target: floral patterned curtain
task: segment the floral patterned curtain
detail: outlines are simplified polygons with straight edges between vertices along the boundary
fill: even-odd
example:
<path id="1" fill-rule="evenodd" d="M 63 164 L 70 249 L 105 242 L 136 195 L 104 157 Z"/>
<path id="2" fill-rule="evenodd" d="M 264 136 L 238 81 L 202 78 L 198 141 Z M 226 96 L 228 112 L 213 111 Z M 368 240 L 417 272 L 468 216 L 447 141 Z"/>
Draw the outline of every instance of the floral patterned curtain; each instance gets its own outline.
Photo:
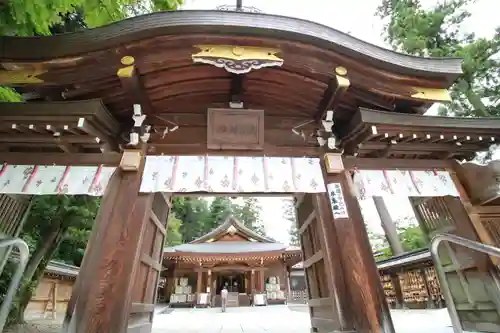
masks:
<path id="1" fill-rule="evenodd" d="M 246 193 L 257 192 L 266 193 L 313 193 L 326 192 L 319 158 L 238 157 L 218 156 L 147 156 L 146 164 L 140 191 L 145 192 L 193 192 Z"/>
<path id="2" fill-rule="evenodd" d="M 355 170 L 353 179 L 356 189 L 358 198 L 362 200 L 374 196 L 396 195 L 418 197 L 455 196 L 459 196 L 458 192 L 454 184 L 452 179 L 447 171 L 439 171 L 429 170 L 425 171 L 393 170 Z"/>

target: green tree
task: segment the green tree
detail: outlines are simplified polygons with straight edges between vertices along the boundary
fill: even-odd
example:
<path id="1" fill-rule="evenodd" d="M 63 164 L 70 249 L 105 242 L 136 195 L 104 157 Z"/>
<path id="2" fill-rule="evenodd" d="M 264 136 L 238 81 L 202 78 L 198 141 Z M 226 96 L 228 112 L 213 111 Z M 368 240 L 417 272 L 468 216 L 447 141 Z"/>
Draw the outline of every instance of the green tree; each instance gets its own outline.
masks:
<path id="1" fill-rule="evenodd" d="M 24 319 L 24 313 L 34 290 L 42 277 L 47 265 L 62 243 L 69 236 L 74 238 L 78 234 L 81 238 L 89 237 L 81 234 L 75 230 L 90 229 L 93 223 L 100 203 L 98 198 L 83 196 L 71 196 L 62 195 L 58 196 L 37 196 L 33 198 L 34 201 L 27 221 L 20 236 L 29 244 L 31 255 L 24 274 L 22 283 L 17 294 L 9 319 L 9 323 L 22 323 Z M 6 285 L 8 281 L 9 271 L 2 278 L 2 285 Z"/>
<path id="2" fill-rule="evenodd" d="M 265 235 L 265 231 L 260 217 L 260 213 L 262 209 L 258 202 L 257 198 L 248 197 L 244 199 L 242 204 L 233 204 L 231 208 L 233 216 L 245 225 L 245 226 L 261 235 Z"/>
<path id="3" fill-rule="evenodd" d="M 227 217 L 233 214 L 233 205 L 230 199 L 226 197 L 215 197 L 211 203 L 209 207 L 209 213 L 206 217 L 202 224 L 203 224 L 203 231 L 202 229 L 203 234 L 209 232 L 225 221 Z"/>
<path id="4" fill-rule="evenodd" d="M 80 13 L 84 18 L 86 26 L 91 27 L 96 27 L 119 21 L 132 16 L 158 11 L 171 10 L 175 10 L 182 4 L 183 0 L 154 0 L 150 1 L 142 0 L 121 0 L 111 1 L 89 0 L 48 0 L 35 2 L 31 0 L 2 0 L 0 3 L 0 34 L 5 35 L 31 36 L 36 34 L 41 35 L 48 35 L 52 34 L 51 27 L 63 23 L 66 15 L 73 13 Z"/>
<path id="5" fill-rule="evenodd" d="M 171 213 L 168 218 L 167 229 L 167 233 L 165 242 L 165 246 L 172 246 L 179 245 L 183 243 L 183 238 L 180 230 L 183 224 L 183 221 L 177 218 L 175 214 L 176 213 Z"/>
<path id="6" fill-rule="evenodd" d="M 404 228 L 400 228 L 398 234 L 401 240 L 403 247 L 405 251 L 413 251 L 421 249 L 428 247 L 428 243 L 423 232 L 419 226 L 411 226 Z"/>
<path id="7" fill-rule="evenodd" d="M 463 73 L 451 90 L 452 102 L 441 107 L 439 111 L 440 115 L 473 116 L 500 116 L 500 27 L 491 38 L 478 37 L 473 33 L 463 33 L 463 22 L 471 15 L 467 8 L 475 0 L 451 0 L 438 2 L 435 6 L 426 10 L 418 0 L 383 0 L 377 14 L 388 22 L 385 27 L 387 41 L 398 51 L 413 55 L 435 57 L 458 57 L 463 58 Z"/>
<path id="8" fill-rule="evenodd" d="M 283 210 L 284 218 L 290 222 L 289 233 L 289 244 L 295 246 L 300 246 L 300 236 L 298 232 L 297 223 L 295 204 L 294 199 L 284 199 L 283 202 Z"/>
<path id="9" fill-rule="evenodd" d="M 212 226 L 214 224 L 208 222 L 210 212 L 206 200 L 200 198 L 190 197 L 174 197 L 172 204 L 172 213 L 174 213 L 176 218 L 182 221 L 179 230 L 183 242 L 189 242 L 203 235 L 208 228 L 203 224 L 208 223 Z"/>
<path id="10" fill-rule="evenodd" d="M 184 0 L 118 0 L 112 1 L 90 0 L 47 0 L 43 1 L 21 0 L 0 0 L 0 35 L 28 36 L 57 34 L 77 31 L 86 28 L 91 28 L 109 24 L 130 17 L 158 11 L 175 10 L 182 4 Z M 0 102 L 19 102 L 23 99 L 16 91 L 9 87 L 0 87 Z"/>

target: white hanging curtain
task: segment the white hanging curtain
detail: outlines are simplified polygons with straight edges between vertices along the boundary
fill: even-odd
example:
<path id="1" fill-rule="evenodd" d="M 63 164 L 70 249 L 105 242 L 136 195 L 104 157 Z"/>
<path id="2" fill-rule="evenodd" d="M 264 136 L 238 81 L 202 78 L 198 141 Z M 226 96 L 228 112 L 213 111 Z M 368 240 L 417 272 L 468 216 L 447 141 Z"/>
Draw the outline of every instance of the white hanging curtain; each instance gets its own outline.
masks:
<path id="1" fill-rule="evenodd" d="M 0 193 L 9 194 L 43 195 L 60 194 L 102 196 L 107 185 L 116 167 L 80 166 L 50 166 L 28 165 L 10 165 L 6 164 L 1 167 L 0 174 Z"/>
<path id="2" fill-rule="evenodd" d="M 408 197 L 427 197 L 446 196 L 448 195 L 458 197 L 459 194 L 448 171 L 429 170 L 425 171 L 420 170 L 416 171 L 402 170 L 356 170 L 353 178 L 358 198 L 362 200 L 374 196 L 398 195 Z"/>
<path id="3" fill-rule="evenodd" d="M 326 192 L 319 158 L 262 157 L 197 156 L 147 156 L 143 178 L 140 191 L 145 193 L 156 192 L 198 192 L 231 193 L 249 193 L 253 192 L 270 193 L 317 193 Z"/>

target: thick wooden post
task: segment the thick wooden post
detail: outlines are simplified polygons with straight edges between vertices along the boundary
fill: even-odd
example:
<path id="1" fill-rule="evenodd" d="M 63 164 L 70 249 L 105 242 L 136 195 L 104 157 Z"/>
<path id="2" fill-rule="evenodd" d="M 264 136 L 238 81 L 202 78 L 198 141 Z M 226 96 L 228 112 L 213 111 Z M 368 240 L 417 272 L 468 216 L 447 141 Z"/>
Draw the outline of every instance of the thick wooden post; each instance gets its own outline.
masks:
<path id="1" fill-rule="evenodd" d="M 255 284 L 255 270 L 253 269 L 251 270 L 250 281 L 250 290 L 251 294 L 255 293 L 256 289 Z"/>
<path id="2" fill-rule="evenodd" d="M 354 185 L 349 171 L 344 170 L 339 173 L 326 175 L 326 183 L 335 183 L 340 184 L 340 188 L 344 201 L 346 214 L 334 216 L 332 223 L 338 244 L 336 256 L 341 260 L 344 281 L 347 291 L 350 312 L 357 332 L 384 333 L 394 332 L 394 328 L 377 269 L 358 201 L 355 195 Z"/>
<path id="3" fill-rule="evenodd" d="M 398 235 L 396 225 L 393 220 L 387 208 L 386 204 L 382 196 L 377 196 L 372 198 L 381 221 L 381 225 L 385 233 L 386 238 L 389 244 L 392 251 L 393 255 L 400 255 L 405 252 L 402 245 Z"/>
<path id="4" fill-rule="evenodd" d="M 201 268 L 200 268 L 197 273 L 197 279 L 196 292 L 198 296 L 202 291 L 202 272 Z"/>
<path id="5" fill-rule="evenodd" d="M 284 261 L 283 266 L 283 275 L 285 282 L 284 280 L 284 285 L 285 299 L 287 303 L 289 301 L 290 293 L 290 289 L 289 272 L 286 264 Z"/>
<path id="6" fill-rule="evenodd" d="M 258 291 L 262 293 L 263 292 L 265 292 L 265 275 L 264 270 L 260 270 L 258 271 L 259 277 L 259 286 Z"/>
<path id="7" fill-rule="evenodd" d="M 211 294 L 213 293 L 212 288 L 212 278 L 211 273 L 212 273 L 210 269 L 209 269 L 207 273 L 207 289 L 204 291 L 209 293 Z"/>
<path id="8" fill-rule="evenodd" d="M 85 255 L 83 268 L 80 272 L 76 290 L 74 317 L 70 326 L 71 332 L 82 333 L 117 333 L 147 331 L 151 326 L 157 286 L 161 269 L 162 250 L 166 232 L 166 224 L 169 208 L 168 198 L 160 194 L 139 194 L 144 161 L 142 157 L 138 171 L 125 171 L 117 169 L 110 182 L 100 207 L 100 211 L 94 225 L 93 236 Z"/>

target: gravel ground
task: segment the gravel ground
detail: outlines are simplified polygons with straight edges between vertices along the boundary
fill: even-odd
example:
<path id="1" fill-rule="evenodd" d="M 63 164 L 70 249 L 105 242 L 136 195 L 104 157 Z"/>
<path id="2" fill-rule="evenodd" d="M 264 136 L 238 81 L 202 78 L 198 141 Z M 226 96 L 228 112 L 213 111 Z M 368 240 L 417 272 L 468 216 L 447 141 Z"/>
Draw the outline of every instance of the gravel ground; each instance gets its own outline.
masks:
<path id="1" fill-rule="evenodd" d="M 18 325 L 7 330 L 3 333 L 59 333 L 61 328 L 62 318 L 64 318 L 64 314 L 58 315 L 58 318 L 55 320 L 49 318 L 45 319 L 37 318 L 27 318 L 27 323 L 22 325 Z"/>
<path id="2" fill-rule="evenodd" d="M 34 324 L 30 323 L 29 323 L 22 325 L 18 325 L 17 327 L 11 328 L 5 331 L 5 333 L 59 333 L 61 327 L 59 324 L 43 323 L 38 323 Z"/>

